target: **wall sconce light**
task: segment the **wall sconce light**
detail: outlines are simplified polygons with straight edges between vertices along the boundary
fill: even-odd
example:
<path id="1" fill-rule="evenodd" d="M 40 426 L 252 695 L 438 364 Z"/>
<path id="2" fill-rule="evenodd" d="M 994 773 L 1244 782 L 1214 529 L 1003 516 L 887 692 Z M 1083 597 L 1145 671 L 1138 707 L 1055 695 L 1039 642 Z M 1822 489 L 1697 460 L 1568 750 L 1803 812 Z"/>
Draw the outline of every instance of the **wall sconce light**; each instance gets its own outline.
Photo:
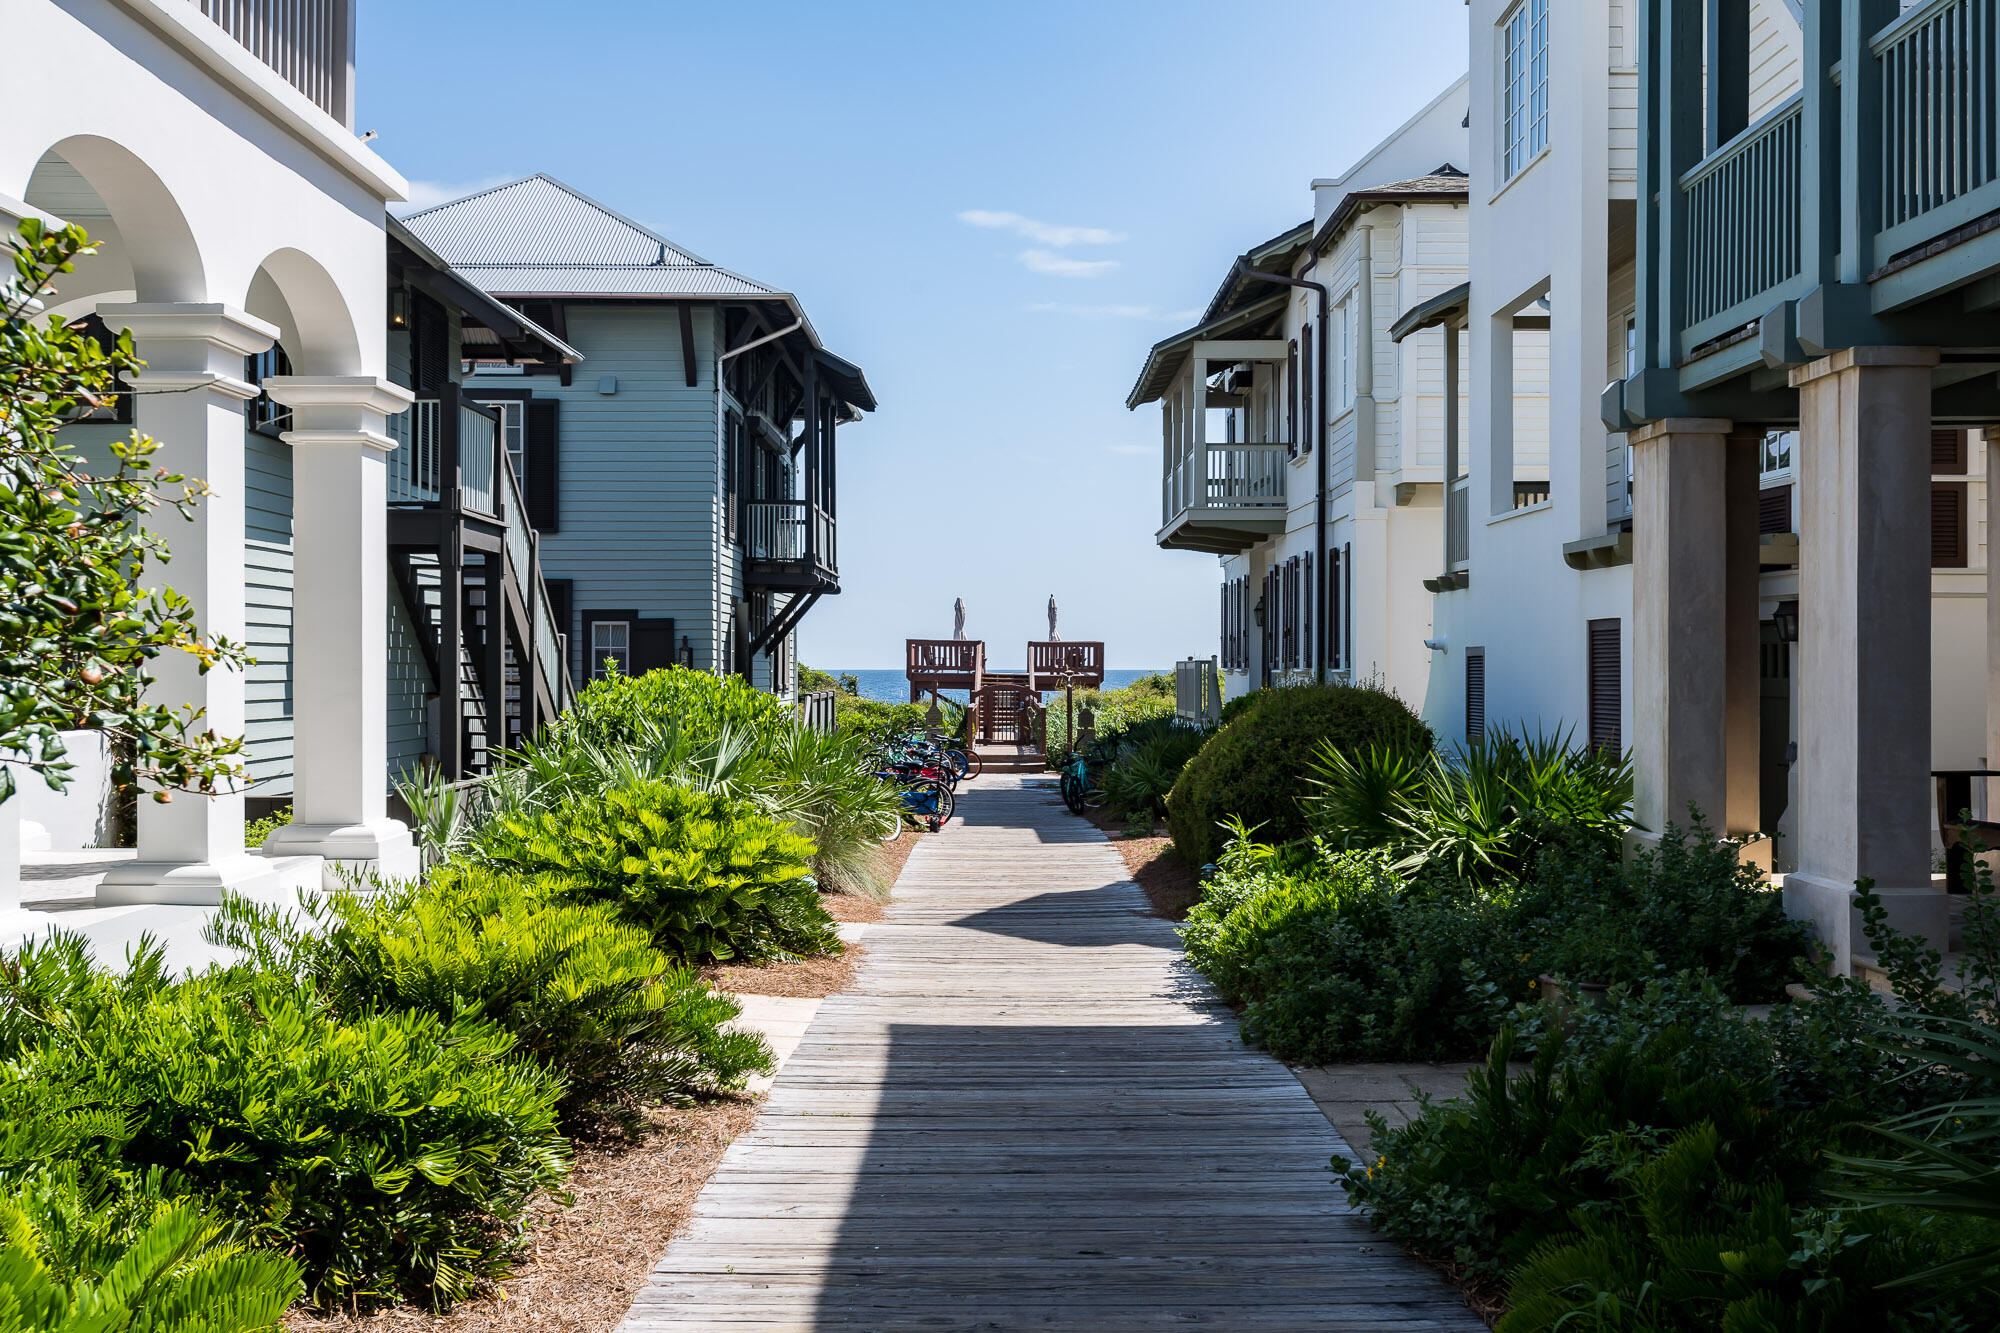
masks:
<path id="1" fill-rule="evenodd" d="M 1263 600 L 1260 598 L 1253 608 L 1252 617 L 1256 626 L 1262 628 L 1265 623 L 1265 613 Z"/>
<path id="2" fill-rule="evenodd" d="M 388 324 L 391 329 L 406 329 L 409 323 L 408 298 L 407 289 L 400 287 L 391 288 L 388 294 Z"/>
<path id="3" fill-rule="evenodd" d="M 680 637 L 679 651 L 680 665 L 691 670 L 694 665 L 694 650 L 688 635 L 684 634 Z"/>
<path id="4" fill-rule="evenodd" d="M 1798 642 L 1799 624 L 1799 603 L 1795 600 L 1787 600 L 1778 604 L 1773 615 L 1773 620 L 1780 642 L 1789 644 Z"/>

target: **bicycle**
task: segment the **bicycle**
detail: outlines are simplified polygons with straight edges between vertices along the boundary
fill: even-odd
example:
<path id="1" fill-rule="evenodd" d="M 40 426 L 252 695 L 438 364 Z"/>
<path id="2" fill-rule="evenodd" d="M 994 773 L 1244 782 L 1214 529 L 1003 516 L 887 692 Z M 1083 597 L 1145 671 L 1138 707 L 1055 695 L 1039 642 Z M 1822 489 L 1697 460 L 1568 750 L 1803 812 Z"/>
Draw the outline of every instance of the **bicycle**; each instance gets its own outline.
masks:
<path id="1" fill-rule="evenodd" d="M 1082 753 L 1073 751 L 1061 768 L 1060 785 L 1061 795 L 1067 807 L 1074 813 L 1080 815 L 1087 809 L 1101 806 L 1105 799 L 1104 791 L 1097 784 L 1091 763 Z"/>

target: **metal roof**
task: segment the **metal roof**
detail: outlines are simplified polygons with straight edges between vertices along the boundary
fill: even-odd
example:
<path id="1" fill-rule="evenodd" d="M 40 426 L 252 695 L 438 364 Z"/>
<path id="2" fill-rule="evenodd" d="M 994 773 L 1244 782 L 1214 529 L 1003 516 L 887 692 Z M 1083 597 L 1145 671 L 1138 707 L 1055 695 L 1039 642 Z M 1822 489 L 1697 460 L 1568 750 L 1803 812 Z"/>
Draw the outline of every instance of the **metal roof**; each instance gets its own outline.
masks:
<path id="1" fill-rule="evenodd" d="M 1470 283 L 1465 282 L 1439 293 L 1412 307 L 1397 319 L 1390 329 L 1391 341 L 1399 343 L 1412 334 L 1439 324 L 1453 324 L 1462 319 L 1469 305 Z"/>
<path id="2" fill-rule="evenodd" d="M 489 290 L 510 295 L 624 295 L 672 297 L 781 296 L 780 290 L 723 269 L 542 172 L 405 216 L 401 221 L 447 262 Z"/>
<path id="3" fill-rule="evenodd" d="M 472 344 L 506 347 L 510 343 L 540 344 L 538 348 L 560 361 L 573 364 L 584 360 L 581 353 L 518 311 L 499 303 L 482 285 L 448 264 L 400 221 L 392 216 L 384 219 L 388 236 L 410 257 L 429 268 L 451 292 L 466 315 L 472 316 L 491 338 L 467 337 Z M 474 331 L 469 326 L 464 332 L 469 336 Z"/>

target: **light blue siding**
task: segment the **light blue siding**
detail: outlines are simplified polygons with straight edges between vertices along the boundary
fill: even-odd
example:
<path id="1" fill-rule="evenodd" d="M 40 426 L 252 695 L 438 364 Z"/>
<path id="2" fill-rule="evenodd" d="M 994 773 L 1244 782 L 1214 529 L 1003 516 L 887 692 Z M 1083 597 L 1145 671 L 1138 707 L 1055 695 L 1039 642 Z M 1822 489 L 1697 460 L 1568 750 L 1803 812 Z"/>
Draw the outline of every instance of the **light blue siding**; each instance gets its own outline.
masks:
<path id="1" fill-rule="evenodd" d="M 286 796 L 292 792 L 293 726 L 292 615 L 293 597 L 292 492 L 292 452 L 286 443 L 255 432 L 245 432 L 246 513 L 245 570 L 246 642 L 255 664 L 248 668 L 246 686 L 245 772 L 253 784 L 251 794 L 259 797 Z"/>

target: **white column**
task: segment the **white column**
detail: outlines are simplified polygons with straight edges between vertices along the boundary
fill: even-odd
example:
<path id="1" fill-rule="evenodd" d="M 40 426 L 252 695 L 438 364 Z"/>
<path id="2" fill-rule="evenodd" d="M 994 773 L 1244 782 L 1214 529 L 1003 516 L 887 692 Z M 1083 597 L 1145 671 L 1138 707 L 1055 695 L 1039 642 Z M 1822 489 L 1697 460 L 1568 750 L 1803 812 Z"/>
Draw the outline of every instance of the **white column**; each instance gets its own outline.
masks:
<path id="1" fill-rule="evenodd" d="M 1872 878 L 1896 927 L 1922 934 L 1942 950 L 1947 934 L 1947 898 L 1931 881 L 1930 476 L 1930 371 L 1940 358 L 1935 348 L 1863 347 L 1844 350 L 1791 372 L 1800 394 L 1800 436 L 1796 460 L 1800 521 L 1798 840 L 1796 869 L 1784 885 L 1788 911 L 1813 923 L 1837 970 L 1849 971 L 1852 954 L 1868 948 L 1851 905 L 1856 880 Z"/>
<path id="2" fill-rule="evenodd" d="M 294 821 L 273 833 L 266 842 L 266 854 L 325 856 L 328 888 L 339 883 L 343 870 L 386 880 L 414 877 L 420 865 L 409 828 L 387 815 L 388 540 L 386 506 L 387 454 L 396 447 L 385 418 L 408 409 L 412 393 L 376 377 L 283 376 L 265 381 L 273 399 L 293 408 L 293 428 L 282 436 L 294 451 Z"/>
<path id="3" fill-rule="evenodd" d="M 233 308 L 208 303 L 138 303 L 101 306 L 98 312 L 111 329 L 129 328 L 146 367 L 136 382 L 138 430 L 158 441 L 160 466 L 207 482 L 213 493 L 198 505 L 190 522 L 169 507 L 154 511 L 145 524 L 162 535 L 171 553 L 171 563 L 151 563 L 144 573 L 147 586 L 170 586 L 190 601 L 201 634 L 240 643 L 245 639 L 244 543 L 246 491 L 243 404 L 258 392 L 242 378 L 245 356 L 269 348 L 278 333 L 274 327 Z M 176 792 L 164 805 L 142 792 L 138 804 L 138 859 L 108 874 L 96 893 L 99 903 L 217 904 L 224 891 L 276 886 L 270 865 L 244 848 L 244 794 L 238 785 L 211 798 Z M 153 662 L 150 700 L 200 709 L 199 728 L 238 738 L 245 731 L 245 677 L 240 671 L 220 668 L 200 674 L 192 657 L 171 652 Z"/>

